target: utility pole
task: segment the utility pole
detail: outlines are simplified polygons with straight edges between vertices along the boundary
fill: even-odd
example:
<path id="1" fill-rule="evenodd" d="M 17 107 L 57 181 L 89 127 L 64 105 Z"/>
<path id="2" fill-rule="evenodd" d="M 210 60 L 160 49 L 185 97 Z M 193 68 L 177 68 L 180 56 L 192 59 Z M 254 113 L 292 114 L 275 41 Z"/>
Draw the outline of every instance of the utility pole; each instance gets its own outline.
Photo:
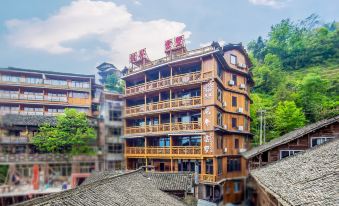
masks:
<path id="1" fill-rule="evenodd" d="M 258 112 L 260 116 L 260 137 L 259 144 L 262 145 L 263 143 L 263 132 L 264 134 L 264 144 L 266 140 L 266 130 L 265 132 L 266 121 L 264 117 L 266 110 L 259 110 Z M 264 120 L 264 124 L 263 126 L 263 122 Z M 263 131 L 264 129 L 264 133 Z"/>

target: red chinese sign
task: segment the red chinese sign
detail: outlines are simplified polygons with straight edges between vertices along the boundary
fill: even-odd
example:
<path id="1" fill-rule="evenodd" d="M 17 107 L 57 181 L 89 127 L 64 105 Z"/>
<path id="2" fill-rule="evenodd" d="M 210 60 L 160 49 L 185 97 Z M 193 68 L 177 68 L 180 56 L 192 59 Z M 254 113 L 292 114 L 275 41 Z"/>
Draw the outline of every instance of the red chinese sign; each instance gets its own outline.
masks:
<path id="1" fill-rule="evenodd" d="M 148 57 L 146 52 L 146 48 L 145 48 L 143 49 L 142 49 L 137 52 L 135 52 L 129 55 L 129 62 L 133 64 L 139 62 L 143 60 L 148 60 Z"/>
<path id="2" fill-rule="evenodd" d="M 166 40 L 165 43 L 165 52 L 170 52 L 168 51 L 174 50 L 176 49 L 185 47 L 185 42 L 184 35 L 180 35 L 182 36 L 178 36 L 172 39 Z"/>

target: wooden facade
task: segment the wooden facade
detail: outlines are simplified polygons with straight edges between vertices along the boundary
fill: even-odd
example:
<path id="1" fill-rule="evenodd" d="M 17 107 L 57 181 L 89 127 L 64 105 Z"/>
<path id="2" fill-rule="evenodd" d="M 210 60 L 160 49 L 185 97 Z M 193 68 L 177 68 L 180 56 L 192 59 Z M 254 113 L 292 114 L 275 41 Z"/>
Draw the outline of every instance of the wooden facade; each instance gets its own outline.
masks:
<path id="1" fill-rule="evenodd" d="M 237 203 L 243 201 L 244 184 L 243 179 L 246 175 L 246 163 L 239 153 L 247 150 L 251 136 L 250 131 L 250 106 L 249 89 L 253 83 L 249 70 L 250 63 L 246 54 L 241 45 L 230 45 L 223 47 L 213 45 L 175 56 L 168 56 L 162 59 L 151 62 L 136 68 L 127 69 L 123 78 L 126 82 L 124 119 L 125 155 L 127 169 L 136 169 L 141 166 L 149 165 L 154 166 L 156 171 L 165 172 L 195 172 L 195 166 L 199 168 L 199 194 L 198 198 L 216 202 L 220 201 Z M 226 185 L 233 188 L 227 190 L 223 189 Z M 216 186 L 210 188 L 211 184 Z"/>

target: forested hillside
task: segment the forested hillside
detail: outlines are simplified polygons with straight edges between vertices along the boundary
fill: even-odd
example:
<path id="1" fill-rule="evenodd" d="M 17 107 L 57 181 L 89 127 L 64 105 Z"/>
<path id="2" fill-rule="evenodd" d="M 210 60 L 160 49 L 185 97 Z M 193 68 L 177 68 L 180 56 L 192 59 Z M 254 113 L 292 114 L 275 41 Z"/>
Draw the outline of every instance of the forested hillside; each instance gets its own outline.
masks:
<path id="1" fill-rule="evenodd" d="M 255 83 L 251 96 L 253 103 L 251 109 L 251 115 L 252 119 L 251 130 L 255 135 L 254 144 L 258 144 L 260 120 L 257 112 L 262 109 L 266 111 L 266 140 L 268 141 L 292 130 L 325 118 L 328 118 L 339 114 L 339 22 L 321 23 L 318 16 L 314 14 L 304 20 L 297 22 L 286 19 L 277 24 L 272 26 L 266 38 L 259 37 L 248 44 L 248 49 L 253 63 L 252 72 L 254 77 Z"/>

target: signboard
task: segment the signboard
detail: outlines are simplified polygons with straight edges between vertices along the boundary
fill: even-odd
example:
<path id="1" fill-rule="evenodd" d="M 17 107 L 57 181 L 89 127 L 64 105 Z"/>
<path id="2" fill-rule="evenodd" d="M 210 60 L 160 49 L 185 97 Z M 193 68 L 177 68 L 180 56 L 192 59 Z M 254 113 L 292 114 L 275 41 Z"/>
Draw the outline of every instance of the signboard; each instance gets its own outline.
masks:
<path id="1" fill-rule="evenodd" d="M 129 55 L 129 62 L 133 64 L 140 63 L 138 62 L 143 62 L 143 60 L 147 60 L 147 61 L 149 60 L 146 52 L 146 48 L 142 49 L 137 52 L 135 52 Z"/>
<path id="2" fill-rule="evenodd" d="M 165 52 L 169 52 L 173 50 L 178 50 L 176 49 L 184 48 L 185 46 L 185 40 L 184 35 L 179 36 L 172 38 L 174 39 L 169 39 L 165 41 Z"/>

